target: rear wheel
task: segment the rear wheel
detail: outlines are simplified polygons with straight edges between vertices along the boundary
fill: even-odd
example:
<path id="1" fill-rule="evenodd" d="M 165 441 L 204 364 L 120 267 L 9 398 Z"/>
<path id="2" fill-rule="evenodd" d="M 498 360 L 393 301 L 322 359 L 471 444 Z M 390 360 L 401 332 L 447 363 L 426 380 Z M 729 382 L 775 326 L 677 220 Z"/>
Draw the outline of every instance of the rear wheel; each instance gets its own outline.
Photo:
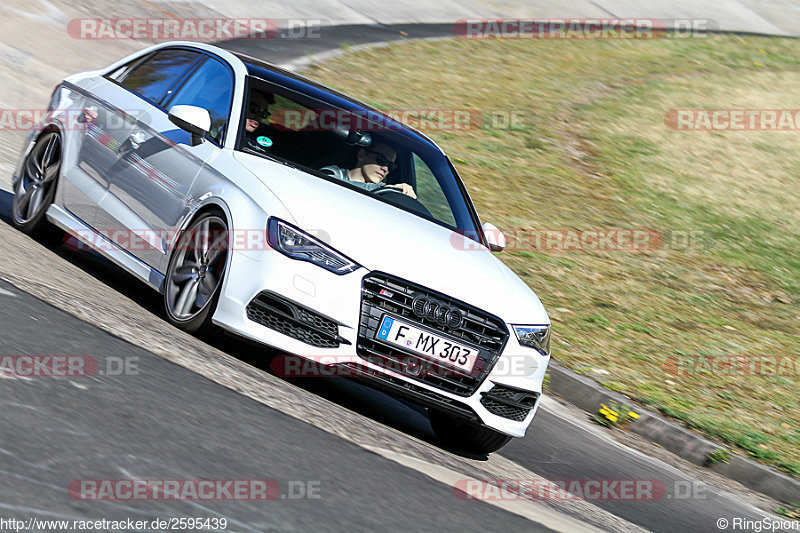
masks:
<path id="1" fill-rule="evenodd" d="M 45 214 L 55 195 L 57 180 L 60 171 L 61 159 L 61 136 L 55 132 L 48 132 L 41 136 L 36 142 L 25 160 L 18 180 L 15 185 L 12 203 L 12 222 L 15 227 L 32 236 L 41 236 L 48 227 Z"/>
<path id="2" fill-rule="evenodd" d="M 480 455 L 484 455 L 497 451 L 509 442 L 512 437 L 482 426 L 455 418 L 436 410 L 429 410 L 430 421 L 435 433 L 446 447 Z"/>
<path id="3" fill-rule="evenodd" d="M 211 320 L 221 289 L 228 253 L 228 227 L 222 214 L 215 212 L 207 212 L 200 215 L 180 237 L 176 248 L 171 258 L 165 278 L 164 301 L 168 319 L 174 325 L 188 332 L 197 333 L 211 333 L 214 329 Z"/>

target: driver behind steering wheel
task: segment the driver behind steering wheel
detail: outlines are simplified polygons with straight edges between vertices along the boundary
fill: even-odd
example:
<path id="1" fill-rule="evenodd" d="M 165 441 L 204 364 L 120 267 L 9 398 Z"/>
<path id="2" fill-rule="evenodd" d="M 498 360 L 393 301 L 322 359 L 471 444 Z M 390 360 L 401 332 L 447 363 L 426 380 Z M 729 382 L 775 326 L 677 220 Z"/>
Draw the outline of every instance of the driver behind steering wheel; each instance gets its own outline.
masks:
<path id="1" fill-rule="evenodd" d="M 386 184 L 384 181 L 387 175 L 397 167 L 395 150 L 387 144 L 382 142 L 377 142 L 369 147 L 359 149 L 355 166 L 350 170 L 334 165 L 324 167 L 320 170 L 338 179 L 349 182 L 368 191 L 374 191 L 384 188 L 390 188 L 397 189 L 404 194 L 416 199 L 416 194 L 412 186 L 406 183 L 394 184 Z"/>

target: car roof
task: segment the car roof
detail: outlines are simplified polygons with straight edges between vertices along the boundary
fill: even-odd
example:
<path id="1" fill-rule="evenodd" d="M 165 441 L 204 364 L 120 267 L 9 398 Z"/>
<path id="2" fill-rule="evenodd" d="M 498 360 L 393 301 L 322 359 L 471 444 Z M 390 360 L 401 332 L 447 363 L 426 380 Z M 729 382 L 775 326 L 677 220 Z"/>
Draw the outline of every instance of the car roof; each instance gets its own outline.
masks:
<path id="1" fill-rule="evenodd" d="M 442 153 L 442 151 L 435 142 L 424 134 L 407 125 L 400 122 L 383 112 L 336 90 L 273 64 L 238 52 L 230 51 L 234 55 L 244 63 L 249 75 L 274 83 L 310 96 L 326 104 L 349 111 L 355 111 L 366 119 L 376 122 L 384 128 L 401 133 Z"/>

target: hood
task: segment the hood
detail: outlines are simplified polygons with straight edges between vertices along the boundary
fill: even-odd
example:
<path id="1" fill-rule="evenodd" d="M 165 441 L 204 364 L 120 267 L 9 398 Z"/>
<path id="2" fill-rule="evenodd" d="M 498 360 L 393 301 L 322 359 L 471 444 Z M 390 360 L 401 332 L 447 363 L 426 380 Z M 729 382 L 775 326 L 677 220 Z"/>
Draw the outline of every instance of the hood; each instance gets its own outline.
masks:
<path id="1" fill-rule="evenodd" d="M 369 270 L 383 271 L 443 293 L 496 315 L 508 323 L 549 324 L 549 319 L 541 303 L 532 290 L 486 248 L 475 243 L 466 250 L 463 237 L 453 231 L 364 194 L 287 166 L 248 154 L 238 152 L 235 157 L 260 179 L 285 206 L 299 228 L 314 235 Z"/>

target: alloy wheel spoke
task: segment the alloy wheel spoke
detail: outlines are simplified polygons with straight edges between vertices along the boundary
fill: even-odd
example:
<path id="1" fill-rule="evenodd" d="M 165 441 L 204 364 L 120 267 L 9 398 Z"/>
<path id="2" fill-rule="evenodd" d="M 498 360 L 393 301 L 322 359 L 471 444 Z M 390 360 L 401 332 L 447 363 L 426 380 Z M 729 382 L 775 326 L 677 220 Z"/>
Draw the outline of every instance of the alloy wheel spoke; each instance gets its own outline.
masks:
<path id="1" fill-rule="evenodd" d="M 192 307 L 195 303 L 199 285 L 199 280 L 193 280 L 187 284 L 188 286 L 187 295 L 186 300 L 180 311 L 180 315 L 190 315 Z"/>
<path id="2" fill-rule="evenodd" d="M 210 237 L 210 222 L 208 219 L 204 219 L 201 225 L 201 246 L 200 250 L 201 262 L 205 262 L 204 261 L 208 253 Z"/>
<path id="3" fill-rule="evenodd" d="M 177 268 L 173 274 L 172 279 L 175 284 L 179 285 L 197 276 L 196 275 L 197 267 L 195 265 L 188 263 L 183 266 Z"/>
<path id="4" fill-rule="evenodd" d="M 216 258 L 220 252 L 227 249 L 227 245 L 228 235 L 227 231 L 221 230 L 219 235 L 214 241 L 211 245 L 208 253 L 207 254 L 207 264 L 212 264 L 212 257 Z"/>
<path id="5" fill-rule="evenodd" d="M 44 173 L 42 177 L 42 184 L 46 184 L 52 181 L 58 174 L 60 167 L 60 161 L 55 161 L 57 162 L 51 164 L 45 168 Z"/>
<path id="6" fill-rule="evenodd" d="M 36 162 L 36 157 L 29 156 L 27 160 L 25 165 L 25 169 L 27 176 L 30 180 L 34 180 L 39 178 L 41 174 Z"/>
<path id="7" fill-rule="evenodd" d="M 30 194 L 30 198 L 28 202 L 26 218 L 30 220 L 30 219 L 34 217 L 38 210 L 41 206 L 43 199 L 43 189 L 40 187 L 35 187 Z"/>
<path id="8" fill-rule="evenodd" d="M 37 178 L 41 176 L 43 170 L 41 165 L 41 161 L 42 157 L 41 158 L 42 148 L 37 151 L 38 152 L 31 155 L 31 160 L 33 164 L 33 168 L 34 172 L 32 174 L 32 178 Z"/>
<path id="9" fill-rule="evenodd" d="M 26 189 L 25 186 L 26 179 L 26 175 L 23 174 L 18 180 L 16 184 L 14 192 L 15 196 L 21 197 L 29 192 L 30 189 Z"/>
<path id="10" fill-rule="evenodd" d="M 216 239 L 209 252 L 206 263 L 210 269 L 215 266 L 216 262 L 228 251 L 228 234 L 227 230 L 223 230 L 222 234 Z"/>
<path id="11" fill-rule="evenodd" d="M 53 161 L 55 154 L 57 142 L 57 135 L 52 135 L 48 141 L 47 145 L 45 148 L 43 155 L 39 164 L 39 169 L 42 174 L 44 174 L 44 169 L 48 167 Z"/>
<path id="12" fill-rule="evenodd" d="M 198 290 L 195 302 L 195 304 L 200 310 L 207 304 L 210 299 L 210 296 L 206 294 L 201 290 Z"/>
<path id="13" fill-rule="evenodd" d="M 208 233 L 209 227 L 209 223 L 208 219 L 204 219 L 199 226 L 195 226 L 194 243 L 194 247 L 195 261 L 200 264 L 202 264 L 208 251 L 208 244 L 209 237 Z"/>
<path id="14" fill-rule="evenodd" d="M 179 316 L 187 315 L 195 298 L 194 294 L 198 283 L 197 278 L 186 283 L 180 291 L 174 310 L 176 315 Z"/>
<path id="15" fill-rule="evenodd" d="M 211 268 L 228 249 L 224 247 L 219 249 L 213 250 L 210 253 L 206 264 Z"/>
<path id="16" fill-rule="evenodd" d="M 217 280 L 215 276 L 214 276 L 209 269 L 205 274 L 201 282 L 201 292 L 209 297 L 212 296 L 217 286 Z"/>
<path id="17" fill-rule="evenodd" d="M 17 203 L 17 208 L 19 213 L 22 213 L 26 208 L 31 197 L 33 191 L 33 187 L 26 189 L 22 188 L 21 180 L 17 187 L 16 193 Z"/>

